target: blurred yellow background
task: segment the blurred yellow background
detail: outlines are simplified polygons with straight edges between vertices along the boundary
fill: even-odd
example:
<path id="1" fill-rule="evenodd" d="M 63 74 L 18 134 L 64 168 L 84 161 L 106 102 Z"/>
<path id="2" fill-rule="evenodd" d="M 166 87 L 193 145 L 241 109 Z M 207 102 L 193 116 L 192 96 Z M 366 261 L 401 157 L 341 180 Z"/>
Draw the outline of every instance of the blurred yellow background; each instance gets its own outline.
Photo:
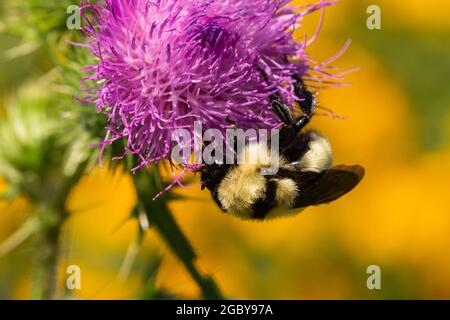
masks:
<path id="1" fill-rule="evenodd" d="M 177 190 L 189 199 L 170 203 L 176 218 L 199 255 L 198 266 L 215 278 L 226 297 L 261 299 L 311 299 L 450 298 L 450 203 L 449 199 L 450 161 L 449 127 L 450 119 L 450 2 L 443 0 L 388 1 L 344 0 L 326 10 L 324 25 L 317 41 L 307 50 L 316 61 L 325 60 L 339 50 L 348 38 L 354 40 L 349 49 L 335 64 L 347 69 L 358 66 L 360 70 L 345 77 L 350 86 L 320 91 L 320 103 L 347 119 L 341 120 L 317 116 L 312 125 L 328 136 L 334 148 L 336 164 L 362 164 L 366 169 L 366 177 L 353 192 L 332 204 L 308 209 L 296 217 L 262 223 L 244 222 L 222 214 L 206 192 L 201 191 L 196 182 L 191 189 Z M 136 200 L 129 175 L 96 169 L 72 192 L 69 207 L 72 215 L 64 228 L 62 276 L 67 265 L 80 265 L 82 272 L 82 289 L 75 293 L 77 297 L 86 299 L 133 298 L 144 282 L 134 268 L 125 280 L 119 276 L 123 259 L 131 251 L 137 228 L 136 221 L 126 221 Z M 138 261 L 152 258 L 151 252 L 162 254 L 163 259 L 156 285 L 182 297 L 198 298 L 198 288 L 183 268 L 154 232 L 150 230 L 137 254 Z M 29 298 L 30 279 L 29 249 L 25 246 L 0 259 L 0 296 L 20 299 Z M 0 241 L 8 237 L 27 216 L 27 203 L 21 200 L 8 205 L 0 203 Z M 379 4 L 382 14 L 382 30 L 368 30 L 366 26 L 366 8 L 371 4 Z M 382 290 L 368 290 L 366 286 L 368 265 L 380 265 L 382 277 Z M 320 13 L 305 17 L 304 28 L 297 33 L 299 39 L 315 30 Z M 4 89 L 0 103 L 4 103 L 9 92 Z"/>

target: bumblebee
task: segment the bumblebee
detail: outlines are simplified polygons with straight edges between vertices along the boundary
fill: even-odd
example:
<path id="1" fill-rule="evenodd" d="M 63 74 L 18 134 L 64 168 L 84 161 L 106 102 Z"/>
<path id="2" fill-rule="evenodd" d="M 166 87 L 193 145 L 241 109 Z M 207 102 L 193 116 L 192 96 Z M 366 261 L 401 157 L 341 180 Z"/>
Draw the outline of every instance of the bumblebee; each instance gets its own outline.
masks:
<path id="1" fill-rule="evenodd" d="M 279 133 L 280 147 L 278 158 L 279 167 L 277 173 L 272 175 L 262 175 L 260 170 L 271 166 L 271 155 L 267 142 L 257 142 L 249 143 L 244 146 L 243 158 L 239 158 L 236 164 L 224 164 L 216 163 L 204 166 L 201 170 L 201 177 L 202 189 L 207 188 L 217 204 L 224 212 L 243 219 L 265 220 L 297 214 L 307 207 L 328 203 L 334 201 L 347 193 L 357 186 L 363 177 L 365 172 L 364 167 L 357 165 L 348 166 L 344 165 L 332 166 L 332 151 L 329 141 L 321 134 L 314 130 L 304 130 L 314 114 L 317 104 L 315 94 L 308 90 L 300 77 L 294 77 L 294 91 L 299 100 L 302 115 L 295 120 L 289 107 L 281 102 L 281 98 L 278 94 L 274 94 L 270 97 L 272 110 L 283 123 Z M 248 161 L 255 152 L 259 154 L 256 163 Z"/>

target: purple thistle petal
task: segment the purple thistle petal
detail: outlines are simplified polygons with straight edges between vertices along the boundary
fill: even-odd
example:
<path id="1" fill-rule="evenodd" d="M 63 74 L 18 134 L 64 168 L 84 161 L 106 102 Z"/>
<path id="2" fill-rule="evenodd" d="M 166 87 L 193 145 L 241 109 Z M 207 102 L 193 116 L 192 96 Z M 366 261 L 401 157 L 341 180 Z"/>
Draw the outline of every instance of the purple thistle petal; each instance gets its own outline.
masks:
<path id="1" fill-rule="evenodd" d="M 88 0 L 82 3 L 83 18 L 88 21 L 83 31 L 92 54 L 98 58 L 98 64 L 84 69 L 92 74 L 84 80 L 97 81 L 98 85 L 92 88 L 85 88 L 90 93 L 83 101 L 94 103 L 98 111 L 106 114 L 109 123 L 105 140 L 98 144 L 102 149 L 101 156 L 106 145 L 123 138 L 127 140 L 125 154 L 135 154 L 141 160 L 138 169 L 158 160 L 168 159 L 173 145 L 171 134 L 175 128 L 188 128 L 193 134 L 195 121 L 201 120 L 204 130 L 214 128 L 224 132 L 232 124 L 243 129 L 271 129 L 279 125 L 279 121 L 270 109 L 269 96 L 277 90 L 286 104 L 293 105 L 297 99 L 292 88 L 292 75 L 307 76 L 310 71 L 318 74 L 309 78 L 315 80 L 329 63 L 312 67 L 305 52 L 306 42 L 297 43 L 291 34 L 305 15 L 330 5 L 335 1 L 324 1 L 303 7 L 304 12 L 296 13 L 287 0 L 99 0 L 95 5 Z M 261 73 L 261 68 L 269 76 L 269 84 Z M 192 140 L 184 143 L 194 144 L 194 134 Z M 179 183 L 176 177 L 174 184 Z"/>

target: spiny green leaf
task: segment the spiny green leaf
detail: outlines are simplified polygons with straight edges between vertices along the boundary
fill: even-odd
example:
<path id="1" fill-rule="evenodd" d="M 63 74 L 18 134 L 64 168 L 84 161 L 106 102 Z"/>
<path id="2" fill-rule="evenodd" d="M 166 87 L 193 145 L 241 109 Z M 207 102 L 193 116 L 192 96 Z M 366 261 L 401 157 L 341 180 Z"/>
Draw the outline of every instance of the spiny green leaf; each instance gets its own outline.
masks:
<path id="1" fill-rule="evenodd" d="M 141 170 L 133 176 L 139 200 L 144 208 L 150 222 L 178 258 L 184 265 L 194 280 L 200 287 L 204 298 L 209 299 L 221 299 L 223 298 L 218 288 L 213 279 L 207 276 L 203 276 L 198 270 L 195 265 L 195 261 L 197 257 L 190 243 L 176 222 L 168 207 L 168 197 L 167 193 L 157 200 L 153 201 L 150 195 L 155 194 L 161 190 L 163 185 L 158 170 L 153 166 L 151 172 L 146 172 L 145 170 Z"/>

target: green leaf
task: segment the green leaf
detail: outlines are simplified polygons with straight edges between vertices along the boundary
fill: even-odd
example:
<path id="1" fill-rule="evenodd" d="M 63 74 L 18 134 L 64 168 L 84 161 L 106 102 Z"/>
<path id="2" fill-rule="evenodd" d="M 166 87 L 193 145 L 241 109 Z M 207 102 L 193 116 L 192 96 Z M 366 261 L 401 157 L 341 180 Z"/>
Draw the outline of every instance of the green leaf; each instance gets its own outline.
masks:
<path id="1" fill-rule="evenodd" d="M 139 201 L 142 205 L 152 226 L 154 227 L 169 247 L 182 263 L 195 281 L 201 289 L 203 297 L 207 299 L 224 299 L 214 281 L 211 277 L 202 275 L 195 266 L 196 255 L 193 248 L 175 220 L 168 207 L 168 202 L 169 197 L 167 193 L 154 202 L 151 195 L 155 194 L 161 190 L 163 185 L 158 170 L 153 166 L 151 172 L 146 172 L 145 170 L 141 170 L 134 175 L 134 179 Z"/>
<path id="2" fill-rule="evenodd" d="M 176 299 L 176 296 L 163 289 L 158 289 L 156 285 L 156 280 L 158 272 L 161 266 L 162 260 L 163 260 L 161 256 L 155 256 L 151 258 L 144 271 L 144 286 L 142 290 L 138 296 L 138 299 L 143 300 L 167 300 Z"/>

